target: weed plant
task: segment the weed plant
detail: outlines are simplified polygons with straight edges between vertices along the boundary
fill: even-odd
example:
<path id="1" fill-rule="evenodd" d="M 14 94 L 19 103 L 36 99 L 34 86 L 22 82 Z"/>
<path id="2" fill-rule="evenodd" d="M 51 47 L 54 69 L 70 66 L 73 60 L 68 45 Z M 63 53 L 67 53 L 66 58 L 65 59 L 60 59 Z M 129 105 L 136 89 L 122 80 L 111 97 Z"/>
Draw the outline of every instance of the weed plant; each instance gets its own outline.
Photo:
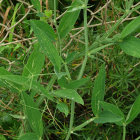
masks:
<path id="1" fill-rule="evenodd" d="M 25 140 L 102 140 L 106 139 L 113 140 L 135 140 L 140 139 L 140 124 L 139 117 L 140 96 L 139 92 L 140 88 L 139 81 L 140 74 L 139 73 L 140 67 L 139 63 L 140 55 L 140 18 L 139 13 L 140 5 L 139 1 L 135 0 L 115 1 L 111 0 L 107 1 L 69 0 L 32 0 L 28 1 L 18 0 L 14 1 L 2 0 L 0 2 L 1 13 L 0 22 L 0 110 L 0 140 L 12 139 Z"/>

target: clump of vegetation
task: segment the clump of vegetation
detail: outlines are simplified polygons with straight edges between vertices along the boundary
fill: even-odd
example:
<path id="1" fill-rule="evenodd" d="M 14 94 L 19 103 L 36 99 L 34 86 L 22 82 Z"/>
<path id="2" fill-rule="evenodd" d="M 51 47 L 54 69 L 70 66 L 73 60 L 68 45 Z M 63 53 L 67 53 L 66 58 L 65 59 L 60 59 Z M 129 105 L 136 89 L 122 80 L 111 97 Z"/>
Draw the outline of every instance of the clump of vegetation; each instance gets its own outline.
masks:
<path id="1" fill-rule="evenodd" d="M 31 140 L 81 140 L 106 139 L 113 140 L 140 139 L 140 123 L 139 118 L 140 108 L 139 110 L 140 102 L 139 67 L 140 51 L 140 16 L 139 14 L 140 4 L 138 0 L 115 1 L 107 0 L 109 1 L 67 0 L 32 0 L 28 1 L 18 0 L 14 1 L 2 0 L 0 2 L 1 13 L 0 34 L 0 128 L 0 139 L 4 140 L 8 139 Z"/>

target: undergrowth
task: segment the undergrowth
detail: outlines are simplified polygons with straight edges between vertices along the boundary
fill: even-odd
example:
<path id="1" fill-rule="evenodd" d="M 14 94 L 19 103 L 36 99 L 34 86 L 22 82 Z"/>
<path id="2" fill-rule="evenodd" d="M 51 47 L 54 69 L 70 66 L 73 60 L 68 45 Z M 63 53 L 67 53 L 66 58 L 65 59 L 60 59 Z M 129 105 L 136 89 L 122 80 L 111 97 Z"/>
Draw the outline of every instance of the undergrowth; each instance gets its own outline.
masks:
<path id="1" fill-rule="evenodd" d="M 76 0 L 72 2 L 71 0 L 16 0 L 0 0 L 0 93 L 0 140 L 10 140 L 14 139 L 25 140 L 113 140 L 140 140 L 140 108 L 139 110 L 140 103 L 140 86 L 139 82 L 140 74 L 140 17 L 140 4 L 139 0 L 97 0 L 93 1 L 83 0 Z"/>

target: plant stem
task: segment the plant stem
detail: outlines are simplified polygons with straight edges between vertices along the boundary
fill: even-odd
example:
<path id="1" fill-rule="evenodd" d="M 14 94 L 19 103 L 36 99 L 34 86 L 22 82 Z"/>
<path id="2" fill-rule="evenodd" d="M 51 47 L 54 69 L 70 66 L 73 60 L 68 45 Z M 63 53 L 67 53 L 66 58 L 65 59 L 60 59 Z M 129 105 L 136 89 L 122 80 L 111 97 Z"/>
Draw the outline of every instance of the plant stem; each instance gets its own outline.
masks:
<path id="1" fill-rule="evenodd" d="M 87 62 L 88 54 L 88 34 L 87 19 L 87 6 L 88 0 L 85 0 L 84 16 L 84 27 L 85 31 L 84 29 L 85 41 L 85 57 L 81 68 L 77 79 L 78 79 L 78 80 L 82 78 L 85 68 Z M 71 112 L 70 121 L 69 130 L 65 140 L 69 140 L 71 133 L 73 133 L 72 129 L 74 120 L 75 105 L 75 103 L 73 100 L 71 103 Z"/>
<path id="2" fill-rule="evenodd" d="M 126 134 L 126 125 L 124 123 L 123 128 L 123 140 L 125 140 Z"/>
<path id="3" fill-rule="evenodd" d="M 71 112 L 70 121 L 69 130 L 65 140 L 69 140 L 71 133 L 73 133 L 72 129 L 74 120 L 74 116 L 75 106 L 75 102 L 73 100 L 71 103 Z"/>
<path id="4" fill-rule="evenodd" d="M 85 58 L 82 65 L 80 72 L 78 76 L 78 80 L 82 78 L 84 72 L 88 57 L 88 33 L 87 20 L 87 8 L 85 8 L 84 11 L 84 28 L 85 42 Z M 88 0 L 85 0 L 85 4 L 87 7 Z"/>
<path id="5" fill-rule="evenodd" d="M 92 122 L 93 122 L 96 117 L 94 117 L 81 124 L 73 129 L 73 132 L 76 131 L 80 130 L 87 125 Z"/>
<path id="6" fill-rule="evenodd" d="M 114 43 L 111 43 L 104 45 L 100 47 L 94 49 L 90 51 L 89 51 L 88 55 L 94 54 L 103 49 L 110 46 L 114 45 Z"/>

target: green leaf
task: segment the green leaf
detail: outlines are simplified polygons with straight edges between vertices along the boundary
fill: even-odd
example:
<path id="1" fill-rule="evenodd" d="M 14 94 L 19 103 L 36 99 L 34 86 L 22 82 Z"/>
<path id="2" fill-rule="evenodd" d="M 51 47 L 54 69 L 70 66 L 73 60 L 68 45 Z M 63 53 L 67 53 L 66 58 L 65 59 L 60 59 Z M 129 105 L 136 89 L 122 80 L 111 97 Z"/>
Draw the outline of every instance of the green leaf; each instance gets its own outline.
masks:
<path id="1" fill-rule="evenodd" d="M 1 67 L 0 68 L 0 75 L 11 75 L 13 74 L 8 71 L 4 69 L 6 68 Z"/>
<path id="2" fill-rule="evenodd" d="M 34 99 L 30 97 L 30 96 L 23 92 L 24 93 L 22 93 L 25 105 L 25 112 L 26 116 L 31 128 L 32 128 L 33 132 L 34 132 L 40 137 L 42 137 L 43 133 L 43 129 L 42 116 L 39 110 L 39 109 L 33 100 Z"/>
<path id="3" fill-rule="evenodd" d="M 52 27 L 46 22 L 38 20 L 30 20 L 30 23 L 35 33 L 36 35 L 37 34 L 37 38 L 38 38 L 39 34 L 38 36 L 39 32 L 38 34 L 36 33 L 37 31 L 35 30 L 40 30 L 38 31 L 42 33 L 43 31 L 45 33 L 45 37 L 46 35 L 48 39 L 52 41 L 56 41 L 56 35 Z M 40 47 L 42 47 L 41 45 Z"/>
<path id="4" fill-rule="evenodd" d="M 140 94 L 136 99 L 131 108 L 127 116 L 126 120 L 126 124 L 128 124 L 132 122 L 138 115 L 140 112 Z"/>
<path id="5" fill-rule="evenodd" d="M 50 94 L 56 96 L 56 97 L 60 97 L 68 99 L 73 100 L 73 101 L 83 105 L 84 103 L 83 99 L 81 97 L 75 90 L 71 89 L 62 89 L 64 90 L 60 90 L 54 91 Z"/>
<path id="6" fill-rule="evenodd" d="M 117 115 L 112 113 L 108 111 L 104 111 L 98 114 L 100 115 L 93 121 L 96 123 L 109 123 L 118 122 L 122 120 L 122 117 L 118 116 Z"/>
<path id="7" fill-rule="evenodd" d="M 30 22 L 32 27 L 36 37 L 37 37 L 38 40 L 41 48 L 42 50 L 50 60 L 54 66 L 57 73 L 58 71 L 59 73 L 61 66 L 61 60 L 62 60 L 57 51 L 50 38 L 50 37 L 47 36 L 52 36 L 52 35 L 48 33 L 51 33 L 50 27 L 51 28 L 47 23 L 41 21 L 33 20 L 31 21 Z"/>
<path id="8" fill-rule="evenodd" d="M 140 39 L 133 37 L 129 37 L 125 39 L 120 43 L 119 44 L 122 50 L 127 54 L 134 57 L 140 58 Z"/>
<path id="9" fill-rule="evenodd" d="M 69 110 L 67 104 L 63 103 L 64 102 L 61 102 L 57 103 L 57 104 L 56 108 L 61 112 L 65 114 L 66 116 L 67 117 L 69 113 Z"/>
<path id="10" fill-rule="evenodd" d="M 122 111 L 116 106 L 112 104 L 104 102 L 105 101 L 100 101 L 99 103 L 100 107 L 104 110 L 102 111 L 106 111 L 110 112 L 115 115 L 120 117 L 121 118 L 123 119 L 119 122 L 116 123 L 119 125 L 123 125 L 123 124 L 125 121 L 125 117 Z"/>
<path id="11" fill-rule="evenodd" d="M 34 133 L 27 133 L 25 134 L 20 136 L 18 140 L 39 140 L 39 137 Z"/>
<path id="12" fill-rule="evenodd" d="M 40 12 L 41 10 L 40 1 L 38 0 L 31 0 L 32 3 L 37 11 Z"/>
<path id="13" fill-rule="evenodd" d="M 5 136 L 0 134 L 0 140 L 6 140 L 6 138 L 4 137 Z"/>
<path id="14" fill-rule="evenodd" d="M 80 9 L 76 11 L 72 12 L 67 12 L 70 11 L 71 11 L 72 7 L 74 7 L 79 6 L 79 2 L 78 1 L 74 1 L 71 6 L 61 19 L 60 22 L 58 29 L 59 34 L 61 39 L 65 38 L 65 37 L 72 29 L 79 16 L 80 12 Z"/>
<path id="15" fill-rule="evenodd" d="M 90 79 L 89 77 L 83 78 L 79 80 L 75 80 L 69 82 L 69 84 L 65 77 L 62 77 L 62 78 L 58 80 L 58 84 L 62 87 L 60 88 L 74 89 L 76 89 L 86 84 Z"/>
<path id="16" fill-rule="evenodd" d="M 44 54 L 43 54 L 39 51 L 39 47 L 40 46 L 36 45 L 35 44 L 34 49 L 29 58 L 27 63 L 24 67 L 23 73 L 22 74 L 23 76 L 32 78 L 33 81 L 36 81 L 41 71 L 44 64 L 45 58 Z"/>
<path id="17" fill-rule="evenodd" d="M 10 86 L 12 86 L 16 89 L 21 92 L 26 90 L 29 89 L 29 90 L 32 89 L 36 91 L 36 92 L 40 92 L 45 95 L 48 99 L 53 100 L 52 96 L 49 94 L 48 95 L 48 91 L 42 86 L 37 82 L 32 80 L 33 79 L 29 79 L 29 78 L 18 75 L 13 75 L 9 72 L 5 70 L 6 69 L 0 67 L 0 79 L 8 81 L 14 83 L 14 84 Z"/>
<path id="18" fill-rule="evenodd" d="M 136 33 L 140 32 L 140 16 L 138 17 L 129 23 L 123 30 L 121 34 L 121 37 L 122 39 L 132 34 L 138 32 Z"/>
<path id="19" fill-rule="evenodd" d="M 74 59 L 76 55 L 77 57 L 77 52 L 73 51 L 75 52 L 69 53 L 68 54 L 68 55 L 65 61 L 68 65 L 71 61 L 75 60 Z"/>
<path id="20" fill-rule="evenodd" d="M 100 110 L 99 105 L 99 101 L 103 101 L 104 100 L 105 90 L 105 64 L 103 64 L 100 69 L 99 73 L 94 82 L 94 87 L 92 93 L 92 97 L 91 102 L 92 110 L 95 116 L 98 116 L 98 114 Z"/>

